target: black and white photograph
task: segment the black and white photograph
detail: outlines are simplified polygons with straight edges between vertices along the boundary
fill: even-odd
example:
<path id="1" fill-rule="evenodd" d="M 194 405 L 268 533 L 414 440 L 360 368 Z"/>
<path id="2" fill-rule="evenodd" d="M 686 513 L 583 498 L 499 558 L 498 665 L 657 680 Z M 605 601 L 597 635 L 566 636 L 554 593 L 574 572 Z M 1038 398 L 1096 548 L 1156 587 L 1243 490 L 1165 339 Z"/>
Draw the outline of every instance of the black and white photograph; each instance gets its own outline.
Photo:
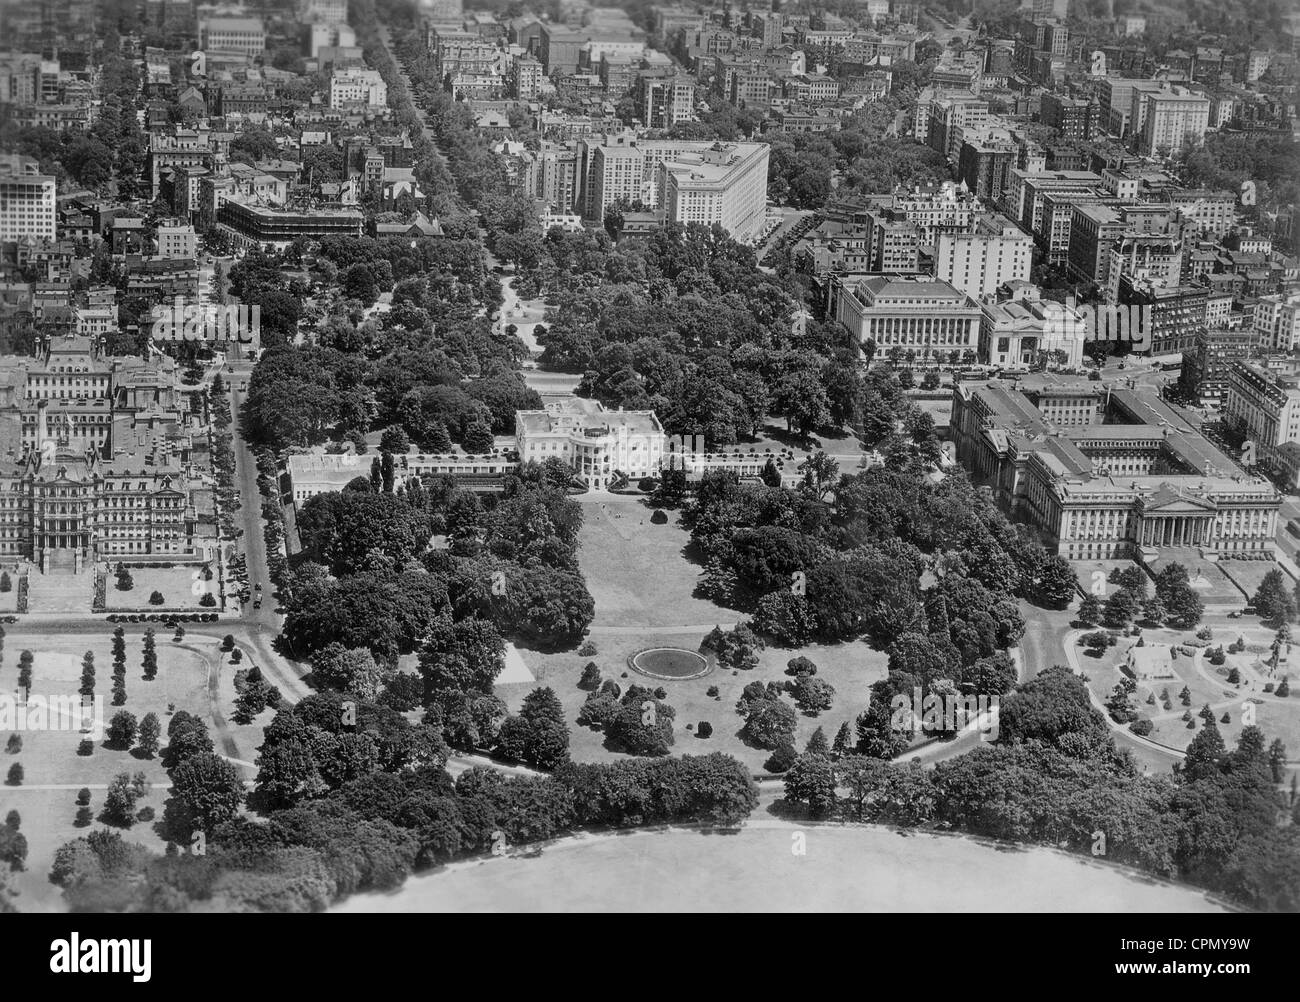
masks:
<path id="1" fill-rule="evenodd" d="M 0 927 L 37 935 L 22 963 L 37 975 L 100 974 L 161 987 L 214 937 L 298 935 L 309 912 L 318 955 L 409 934 L 403 916 L 532 916 L 519 945 L 565 919 L 667 914 L 883 916 L 909 966 L 944 942 L 1039 952 L 1061 939 L 1104 986 L 1141 973 L 1205 979 L 1218 990 L 1291 955 L 1266 915 L 1300 913 L 1300 568 L 1300 4 L 1283 0 L 0 0 Z M 938 923 L 993 912 L 982 932 Z M 276 916 L 253 935 L 227 916 Z"/>

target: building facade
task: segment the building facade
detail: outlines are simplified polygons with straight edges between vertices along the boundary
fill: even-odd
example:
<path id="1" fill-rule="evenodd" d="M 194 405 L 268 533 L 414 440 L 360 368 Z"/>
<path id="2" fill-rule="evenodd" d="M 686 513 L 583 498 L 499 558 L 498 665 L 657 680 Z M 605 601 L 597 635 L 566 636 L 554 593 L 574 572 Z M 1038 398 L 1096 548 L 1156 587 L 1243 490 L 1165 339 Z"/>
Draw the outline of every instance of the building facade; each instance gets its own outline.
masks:
<path id="1" fill-rule="evenodd" d="M 1121 391 L 1110 396 L 1110 408 L 1103 407 L 1101 392 L 1086 381 L 1041 376 L 1024 378 L 1018 386 L 1000 381 L 959 384 L 955 389 L 951 427 L 959 461 L 977 482 L 989 485 L 997 502 L 1018 520 L 1033 528 L 1050 551 L 1072 560 L 1136 558 L 1146 560 L 1182 550 L 1192 555 L 1273 556 L 1281 496 L 1267 480 L 1248 476 L 1209 443 L 1178 413 L 1149 391 Z M 1038 401 L 1076 401 L 1086 399 L 1077 412 L 1102 417 L 1102 422 L 1070 425 L 1051 419 Z"/>

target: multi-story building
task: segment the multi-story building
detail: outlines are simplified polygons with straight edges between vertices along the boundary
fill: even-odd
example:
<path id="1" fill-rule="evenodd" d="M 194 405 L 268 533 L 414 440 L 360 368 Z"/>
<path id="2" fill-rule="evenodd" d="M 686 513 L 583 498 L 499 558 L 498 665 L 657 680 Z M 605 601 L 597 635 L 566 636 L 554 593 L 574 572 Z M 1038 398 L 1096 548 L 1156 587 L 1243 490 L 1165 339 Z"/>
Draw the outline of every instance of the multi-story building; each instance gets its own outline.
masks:
<path id="1" fill-rule="evenodd" d="M 636 108 L 638 117 L 649 129 L 668 129 L 680 122 L 694 120 L 695 83 L 687 76 L 670 69 L 666 72 L 650 70 L 643 71 L 638 75 L 636 85 Z"/>
<path id="2" fill-rule="evenodd" d="M 926 140 L 929 146 L 953 162 L 957 161 L 963 138 L 978 132 L 988 126 L 989 102 L 972 94 L 953 94 L 932 100 L 929 105 L 929 120 Z"/>
<path id="3" fill-rule="evenodd" d="M 298 18 L 300 22 L 306 22 L 318 21 L 329 24 L 341 24 L 347 22 L 348 6 L 347 0 L 299 0 L 298 7 Z"/>
<path id="4" fill-rule="evenodd" d="M 1186 547 L 1200 554 L 1272 556 L 1281 496 L 1266 479 L 1249 477 L 1205 439 L 1185 416 L 1150 390 L 1117 390 L 1106 394 L 1085 380 L 1030 374 L 1016 386 L 997 380 L 984 383 L 964 382 L 955 387 L 950 428 L 960 462 L 977 482 L 989 485 L 998 504 L 1037 533 L 1048 550 L 1075 561 L 1135 557 L 1146 560 Z"/>
<path id="5" fill-rule="evenodd" d="M 363 214 L 357 209 L 277 209 L 247 202 L 228 196 L 216 210 L 216 224 L 240 248 L 256 245 L 264 248 L 282 249 L 300 238 L 319 240 L 328 236 L 362 236 Z"/>
<path id="6" fill-rule="evenodd" d="M 514 96 L 518 99 L 527 101 L 534 100 L 538 95 L 544 74 L 542 64 L 535 58 L 527 54 L 515 57 L 511 71 Z"/>
<path id="7" fill-rule="evenodd" d="M 1074 368 L 1080 365 L 1087 326 L 1083 313 L 1076 308 L 1040 297 L 1034 287 L 1029 287 L 1019 298 L 981 304 L 982 320 L 978 353 L 980 362 L 1014 370 L 1045 366 Z"/>
<path id="8" fill-rule="evenodd" d="M 499 50 L 480 35 L 440 25 L 430 25 L 428 35 L 428 47 L 433 56 L 439 76 L 444 81 L 461 73 L 473 75 L 492 72 L 496 66 L 500 55 Z"/>
<path id="9" fill-rule="evenodd" d="M 6 427 L 7 454 L 0 457 L 0 562 L 32 561 L 44 572 L 79 571 L 98 561 L 117 561 L 135 556 L 180 563 L 205 561 L 216 557 L 217 536 L 210 494 L 197 475 L 175 361 L 163 355 L 149 360 L 102 356 L 90 338 L 67 335 L 49 340 L 37 358 L 0 357 L 0 424 Z"/>
<path id="10" fill-rule="evenodd" d="M 161 258 L 193 260 L 196 256 L 197 244 L 197 236 L 193 226 L 178 220 L 165 220 L 159 222 L 156 229 L 157 256 Z"/>
<path id="11" fill-rule="evenodd" d="M 54 176 L 37 173 L 37 162 L 28 158 L 19 158 L 20 162 L 0 169 L 0 241 L 15 241 L 27 237 L 39 239 L 54 240 L 57 234 L 56 203 L 56 180 Z"/>
<path id="12" fill-rule="evenodd" d="M 1061 138 L 1066 140 L 1085 141 L 1094 137 L 1100 121 L 1100 103 L 1076 98 L 1072 98 L 1048 92 L 1043 95 L 1040 108 L 1040 119 L 1043 124 L 1055 129 L 1060 133 Z"/>
<path id="13" fill-rule="evenodd" d="M 1268 367 L 1246 360 L 1240 360 L 1232 365 L 1229 372 L 1222 414 L 1224 423 L 1256 444 L 1256 457 L 1264 466 L 1276 465 L 1278 448 L 1285 443 L 1300 441 L 1300 366 L 1293 361 L 1270 363 Z"/>
<path id="14" fill-rule="evenodd" d="M 960 190 L 959 186 L 948 181 L 937 185 L 915 185 L 909 189 L 897 188 L 890 197 L 888 206 L 904 213 L 907 219 L 918 227 L 922 245 L 936 242 L 940 234 L 947 232 L 971 232 L 980 209 L 980 202 L 973 192 Z"/>
<path id="15" fill-rule="evenodd" d="M 778 85 L 770 71 L 760 65 L 754 65 L 749 67 L 737 67 L 731 75 L 728 89 L 729 101 L 734 107 L 766 109 L 771 103 Z"/>
<path id="16" fill-rule="evenodd" d="M 658 474 L 665 452 L 666 436 L 654 411 L 610 411 L 597 401 L 581 398 L 565 398 L 540 410 L 516 411 L 516 432 L 520 462 L 542 462 L 552 457 L 566 460 L 589 487 L 605 488 L 620 473 L 633 480 Z"/>
<path id="17" fill-rule="evenodd" d="M 1007 144 L 964 139 L 960 148 L 957 167 L 957 177 L 973 193 L 992 202 L 1001 202 L 1009 186 L 1010 172 L 1017 164 L 1017 151 Z"/>
<path id="18" fill-rule="evenodd" d="M 1119 77 L 1102 77 L 1098 83 L 1099 119 L 1100 127 L 1110 134 L 1122 138 L 1127 138 L 1142 126 L 1133 120 L 1133 101 L 1135 92 L 1158 92 L 1163 87 L 1160 81 Z"/>
<path id="19" fill-rule="evenodd" d="M 1256 349 L 1257 341 L 1253 330 L 1235 330 L 1212 327 L 1197 337 L 1193 348 L 1183 354 L 1179 382 L 1185 390 L 1207 404 L 1220 404 L 1226 395 L 1229 376 L 1234 365 L 1249 358 Z"/>
<path id="20" fill-rule="evenodd" d="M 749 241 L 758 237 L 765 221 L 769 147 L 762 143 L 716 143 L 703 150 L 684 152 L 659 163 L 657 177 L 658 205 L 667 211 L 667 221 L 685 224 L 697 222 L 709 225 L 717 223 L 738 241 Z"/>
<path id="21" fill-rule="evenodd" d="M 586 33 L 569 29 L 562 25 L 542 24 L 538 56 L 544 67 L 547 76 L 553 76 L 558 72 L 574 73 L 579 67 L 581 50 L 590 38 Z"/>
<path id="22" fill-rule="evenodd" d="M 1176 156 L 1185 149 L 1199 144 L 1208 127 L 1210 103 L 1203 95 L 1178 88 L 1173 91 L 1141 94 L 1134 93 L 1134 106 L 1141 100 L 1145 107 L 1145 113 L 1137 145 L 1138 151 L 1144 155 Z"/>
<path id="23" fill-rule="evenodd" d="M 833 276 L 832 281 L 835 307 L 834 318 L 845 325 L 861 343 L 873 342 L 878 353 L 921 363 L 970 354 L 973 358 L 978 347 L 982 315 L 978 302 L 948 283 L 926 275 L 872 275 L 868 276 Z"/>
<path id="24" fill-rule="evenodd" d="M 262 19 L 253 17 L 236 17 L 212 16 L 199 19 L 199 47 L 206 52 L 225 52 L 240 53 L 250 57 L 260 57 L 265 50 L 266 34 Z"/>
<path id="25" fill-rule="evenodd" d="M 1164 195 L 1164 199 L 1189 225 L 1189 235 L 1220 239 L 1231 231 L 1236 221 L 1236 197 L 1231 191 L 1215 191 L 1204 189 L 1171 188 Z"/>
<path id="26" fill-rule="evenodd" d="M 1261 297 L 1255 305 L 1254 316 L 1254 330 L 1257 343 L 1270 351 L 1289 352 L 1300 346 L 1300 292 L 1287 295 L 1272 295 Z"/>
<path id="27" fill-rule="evenodd" d="M 576 205 L 578 194 L 578 169 L 579 155 L 575 144 L 559 144 L 543 141 L 538 157 L 537 182 L 536 194 L 554 211 L 564 213 L 572 211 Z"/>
<path id="28" fill-rule="evenodd" d="M 373 107 L 383 107 L 387 105 L 387 86 L 378 71 L 351 67 L 335 71 L 330 77 L 330 108 L 338 108 L 358 104 Z"/>
<path id="29" fill-rule="evenodd" d="M 974 232 L 968 234 L 944 233 L 939 235 L 935 256 L 935 276 L 976 299 L 993 294 L 1004 283 L 1029 280 L 1033 255 L 1033 239 L 1007 220 L 981 219 Z"/>
<path id="30" fill-rule="evenodd" d="M 837 79 L 823 74 L 805 74 L 786 77 L 782 84 L 783 96 L 788 100 L 793 100 L 805 104 L 815 105 L 836 100 L 840 96 L 841 84 Z"/>
<path id="31" fill-rule="evenodd" d="M 159 191 L 162 175 L 169 170 L 179 167 L 195 167 L 211 172 L 216 164 L 216 151 L 211 143 L 209 131 L 205 128 L 190 130 L 178 128 L 169 134 L 151 133 L 149 138 L 150 144 L 147 166 L 151 182 L 151 197 L 156 197 Z"/>
<path id="32" fill-rule="evenodd" d="M 1122 306 L 1150 307 L 1150 353 L 1156 355 L 1189 351 L 1195 346 L 1196 338 L 1205 331 L 1205 313 L 1208 294 L 1205 287 L 1160 283 L 1147 278 L 1135 278 L 1123 273 L 1119 281 L 1117 302 Z"/>
<path id="33" fill-rule="evenodd" d="M 882 272 L 909 273 L 918 271 L 920 242 L 919 228 L 906 218 L 905 214 L 898 210 L 881 207 L 865 215 L 867 235 L 868 266 L 871 271 Z"/>

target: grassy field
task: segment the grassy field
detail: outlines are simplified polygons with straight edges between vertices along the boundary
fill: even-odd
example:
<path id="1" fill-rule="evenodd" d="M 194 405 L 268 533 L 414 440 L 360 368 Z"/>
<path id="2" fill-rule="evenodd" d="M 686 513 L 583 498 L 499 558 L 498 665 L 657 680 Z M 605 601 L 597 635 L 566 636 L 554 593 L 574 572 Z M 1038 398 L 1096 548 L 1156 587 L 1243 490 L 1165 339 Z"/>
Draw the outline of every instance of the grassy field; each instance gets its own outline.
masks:
<path id="1" fill-rule="evenodd" d="M 746 671 L 715 670 L 700 679 L 655 681 L 630 670 L 626 661 L 635 651 L 652 646 L 675 646 L 695 651 L 715 623 L 725 628 L 746 618 L 744 614 L 691 596 L 701 569 L 686 558 L 689 534 L 674 521 L 666 525 L 651 525 L 648 509 L 634 499 L 585 502 L 579 559 L 597 609 L 589 637 L 598 650 L 593 656 L 580 656 L 574 651 L 551 654 L 520 647 L 520 653 L 537 681 L 497 687 L 497 692 L 515 711 L 531 688 L 550 685 L 562 702 L 572 735 L 572 757 L 586 761 L 610 761 L 622 755 L 605 747 L 605 735 L 577 724 L 576 718 L 588 692 L 577 687 L 583 667 L 591 660 L 624 688 L 633 683 L 667 689 L 667 702 L 676 709 L 674 754 L 722 751 L 736 756 L 758 772 L 771 752 L 746 746 L 737 735 L 743 723 L 733 707 L 745 685 L 755 680 L 785 682 L 785 664 L 798 653 L 810 658 L 836 690 L 834 708 L 816 717 L 800 716 L 795 741 L 800 749 L 820 724 L 831 741 L 841 723 L 851 721 L 866 707 L 869 685 L 886 674 L 886 655 L 861 642 L 831 646 L 811 645 L 798 651 L 770 648 L 763 651 L 757 668 Z M 712 737 L 697 739 L 693 730 L 705 719 L 713 725 Z M 711 686 L 718 686 L 717 698 L 707 695 Z"/>
<path id="2" fill-rule="evenodd" d="M 218 583 L 215 576 L 209 581 L 194 576 L 200 570 L 196 565 L 165 568 L 152 568 L 134 567 L 129 569 L 134 585 L 129 591 L 118 590 L 115 575 L 110 574 L 106 582 L 105 607 L 107 611 L 147 611 L 153 608 L 148 600 L 155 590 L 163 594 L 164 602 L 156 608 L 200 610 L 203 591 L 210 591 L 218 598 Z"/>
<path id="3" fill-rule="evenodd" d="M 1253 597 L 1266 575 L 1273 570 L 1281 570 L 1285 587 L 1289 590 L 1293 585 L 1293 581 L 1281 565 L 1270 560 L 1224 560 L 1219 562 L 1220 568 L 1228 574 L 1247 595 Z"/>
<path id="4" fill-rule="evenodd" d="M 1294 754 L 1300 743 L 1300 697 L 1282 699 L 1262 692 L 1263 682 L 1280 680 L 1280 674 L 1269 680 L 1250 667 L 1258 662 L 1259 654 L 1229 655 L 1226 665 L 1216 668 L 1204 658 L 1178 653 L 1171 663 L 1177 679 L 1140 681 L 1134 699 L 1142 717 L 1153 720 L 1152 741 L 1184 749 L 1202 726 L 1197 714 L 1206 703 L 1213 709 L 1217 725 L 1228 747 L 1234 747 L 1242 727 L 1243 707 L 1248 700 L 1253 702 L 1256 721 L 1270 742 L 1279 737 Z M 1132 640 L 1123 638 L 1098 659 L 1080 650 L 1080 664 L 1092 690 L 1104 701 L 1122 676 L 1120 669 Z M 1220 630 L 1209 646 L 1230 643 L 1241 633 L 1250 645 L 1271 642 L 1272 634 L 1264 630 Z M 1190 634 L 1171 630 L 1145 630 L 1146 642 L 1181 644 L 1190 639 Z M 1226 676 L 1233 663 L 1240 669 L 1243 680 L 1238 686 L 1228 683 Z M 1178 695 L 1185 685 L 1191 693 L 1190 706 L 1183 706 Z M 1163 710 L 1161 695 L 1167 689 L 1173 709 Z M 1182 718 L 1189 708 L 1197 725 L 1190 729 Z M 1144 702 L 1149 694 L 1157 698 L 1154 706 Z M 1231 716 L 1227 725 L 1221 719 L 1225 711 Z"/>
<path id="5" fill-rule="evenodd" d="M 653 525 L 650 520 L 652 509 L 636 498 L 620 498 L 583 504 L 584 522 L 580 537 L 579 561 L 596 604 L 593 630 L 598 633 L 602 628 L 663 627 L 737 621 L 741 614 L 691 596 L 702 569 L 685 556 L 691 537 L 674 516 L 666 525 Z"/>
<path id="6" fill-rule="evenodd" d="M 34 652 L 32 695 L 75 695 L 79 687 L 82 655 L 89 649 L 95 653 L 97 697 L 102 695 L 104 726 L 115 712 L 124 708 L 139 719 L 149 712 L 157 714 L 165 736 L 170 704 L 205 718 L 219 753 L 251 764 L 271 713 L 263 713 L 254 724 L 239 726 L 230 719 L 235 695 L 232 666 L 215 638 L 190 636 L 175 644 L 170 631 L 157 631 L 158 675 L 152 683 L 141 679 L 142 627 L 127 629 L 127 701 L 123 707 L 111 706 L 112 661 L 110 632 L 95 637 L 11 632 L 6 636 L 0 682 L 6 694 L 15 693 L 19 655 L 25 648 Z M 46 879 L 56 848 L 98 826 L 98 815 L 104 805 L 105 787 L 117 773 L 143 771 L 154 788 L 137 806 L 154 808 L 156 822 L 138 823 L 123 835 L 160 852 L 166 845 L 154 826 L 162 816 L 168 781 L 158 758 L 138 759 L 132 751 L 107 748 L 100 739 L 89 757 L 76 754 L 79 742 L 87 736 L 76 730 L 23 731 L 21 752 L 14 754 L 0 753 L 0 773 L 7 774 L 12 763 L 21 762 L 25 773 L 22 787 L 0 786 L 0 815 L 17 809 L 30 847 L 26 872 L 12 875 L 11 884 L 21 893 L 16 903 L 22 911 L 61 910 L 59 890 Z M 97 818 L 89 829 L 75 825 L 77 789 L 91 787 L 91 808 Z M 0 741 L 7 741 L 10 732 L 0 731 Z M 241 770 L 251 779 L 253 769 Z"/>

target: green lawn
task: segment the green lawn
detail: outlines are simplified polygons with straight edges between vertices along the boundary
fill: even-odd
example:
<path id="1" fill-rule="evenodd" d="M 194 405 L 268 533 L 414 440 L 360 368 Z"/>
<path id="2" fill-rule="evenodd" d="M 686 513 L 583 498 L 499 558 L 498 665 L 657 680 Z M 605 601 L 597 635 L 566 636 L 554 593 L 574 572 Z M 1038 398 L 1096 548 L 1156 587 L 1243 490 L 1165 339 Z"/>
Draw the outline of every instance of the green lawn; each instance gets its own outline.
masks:
<path id="1" fill-rule="evenodd" d="M 1252 699 L 1261 700 L 1254 704 L 1257 724 L 1264 731 L 1268 742 L 1281 737 L 1294 759 L 1300 740 L 1300 696 L 1282 700 L 1262 693 L 1262 681 L 1249 672 L 1249 666 L 1257 660 L 1258 654 L 1229 655 L 1229 663 L 1217 668 L 1202 658 L 1204 672 L 1196 670 L 1193 657 L 1180 653 L 1171 662 L 1178 679 L 1139 681 L 1134 700 L 1142 716 L 1153 721 L 1152 740 L 1178 748 L 1185 748 L 1202 726 L 1196 714 L 1207 702 L 1214 711 L 1217 725 L 1228 747 L 1234 747 L 1241 730 L 1243 704 Z M 1098 660 L 1080 650 L 1080 666 L 1090 680 L 1089 686 L 1104 702 L 1121 676 L 1119 668 L 1133 639 L 1123 637 Z M 1250 644 L 1272 641 L 1270 632 L 1243 628 L 1217 631 L 1209 646 L 1228 645 L 1242 632 Z M 1189 633 L 1170 630 L 1145 630 L 1147 642 L 1182 644 L 1190 638 Z M 1228 666 L 1235 661 L 1243 671 L 1243 684 L 1235 686 L 1227 682 Z M 1177 696 L 1185 685 L 1191 692 L 1191 707 L 1184 707 Z M 1167 687 L 1173 708 L 1164 710 L 1159 696 Z M 1191 730 L 1181 716 L 1190 708 L 1197 725 Z M 1153 707 L 1145 702 L 1147 694 L 1154 694 L 1158 702 Z M 1230 713 L 1230 724 L 1220 722 L 1224 711 Z"/>
<path id="2" fill-rule="evenodd" d="M 656 633 L 653 637 L 616 635 L 596 638 L 597 654 L 583 658 L 573 652 L 549 655 L 521 648 L 521 654 L 536 678 L 536 685 L 522 684 L 497 687 L 497 692 L 515 712 L 530 689 L 550 685 L 562 702 L 570 729 L 572 758 L 582 761 L 611 761 L 624 756 L 605 747 L 602 733 L 577 724 L 577 715 L 588 694 L 577 686 L 584 665 L 591 660 L 600 666 L 603 677 L 612 678 L 625 689 L 632 683 L 667 690 L 666 701 L 675 708 L 673 754 L 696 754 L 720 751 L 736 756 L 754 771 L 760 771 L 770 752 L 746 746 L 737 734 L 744 722 L 734 708 L 744 686 L 754 681 L 786 681 L 785 664 L 799 653 L 818 665 L 818 676 L 834 685 L 836 693 L 832 709 L 813 718 L 799 713 L 795 744 L 801 750 L 818 725 L 823 727 L 829 743 L 843 721 L 850 724 L 867 705 L 870 684 L 886 676 L 887 657 L 862 641 L 834 646 L 810 645 L 797 651 L 769 647 L 761 653 L 759 666 L 749 671 L 716 670 L 698 679 L 678 681 L 653 680 L 628 668 L 627 657 L 650 644 L 696 649 L 703 638 L 702 632 Z M 713 735 L 707 739 L 696 738 L 694 730 L 705 719 L 713 725 Z M 711 686 L 718 686 L 718 698 L 706 695 Z"/>
<path id="3" fill-rule="evenodd" d="M 262 727 L 272 718 L 269 711 L 243 727 L 231 721 L 235 696 L 233 677 L 235 669 L 219 650 L 217 638 L 190 635 L 177 645 L 170 630 L 156 630 L 159 671 L 154 681 L 143 681 L 141 665 L 143 627 L 127 628 L 127 701 L 123 707 L 111 706 L 112 667 L 111 634 L 80 636 L 10 632 L 6 635 L 0 679 L 4 693 L 15 692 L 20 651 L 28 648 L 34 653 L 32 695 L 75 695 L 79 688 L 82 656 L 87 649 L 95 653 L 97 695 L 102 695 L 104 726 L 116 711 L 125 709 L 140 719 L 149 712 L 157 714 L 164 733 L 159 743 L 165 747 L 169 704 L 205 718 L 218 753 L 252 763 L 262 739 Z M 24 731 L 22 750 L 15 755 L 0 752 L 0 777 L 7 773 L 12 762 L 21 762 L 25 773 L 22 789 L 0 785 L 0 816 L 12 809 L 19 811 L 29 848 L 26 872 L 13 875 L 11 883 L 21 892 L 16 904 L 22 910 L 61 910 L 59 890 L 46 880 L 55 849 L 101 825 L 97 820 L 85 829 L 75 827 L 77 787 L 106 785 L 117 773 L 143 771 L 155 788 L 137 806 L 150 806 L 161 819 L 168 781 L 159 759 L 137 759 L 131 751 L 106 748 L 100 740 L 89 757 L 77 755 L 77 746 L 85 735 L 75 730 Z M 123 835 L 160 853 L 166 846 L 152 823 L 138 823 Z M 97 817 L 104 804 L 105 790 L 92 788 L 91 808 Z M 215 705 L 209 687 L 210 671 L 218 665 Z M 36 790 L 40 785 L 67 785 L 70 789 Z M 224 725 L 218 726 L 213 709 L 224 718 Z M 0 731 L 0 749 L 10 735 Z M 241 770 L 251 779 L 254 770 Z"/>
<path id="4" fill-rule="evenodd" d="M 583 502 L 584 524 L 579 537 L 578 560 L 596 604 L 593 629 L 635 627 L 664 627 L 738 621 L 743 615 L 691 596 L 703 568 L 687 560 L 684 552 L 690 541 L 689 533 L 679 525 L 675 513 L 665 525 L 651 524 L 651 509 L 634 498 L 619 498 L 606 502 Z"/>

